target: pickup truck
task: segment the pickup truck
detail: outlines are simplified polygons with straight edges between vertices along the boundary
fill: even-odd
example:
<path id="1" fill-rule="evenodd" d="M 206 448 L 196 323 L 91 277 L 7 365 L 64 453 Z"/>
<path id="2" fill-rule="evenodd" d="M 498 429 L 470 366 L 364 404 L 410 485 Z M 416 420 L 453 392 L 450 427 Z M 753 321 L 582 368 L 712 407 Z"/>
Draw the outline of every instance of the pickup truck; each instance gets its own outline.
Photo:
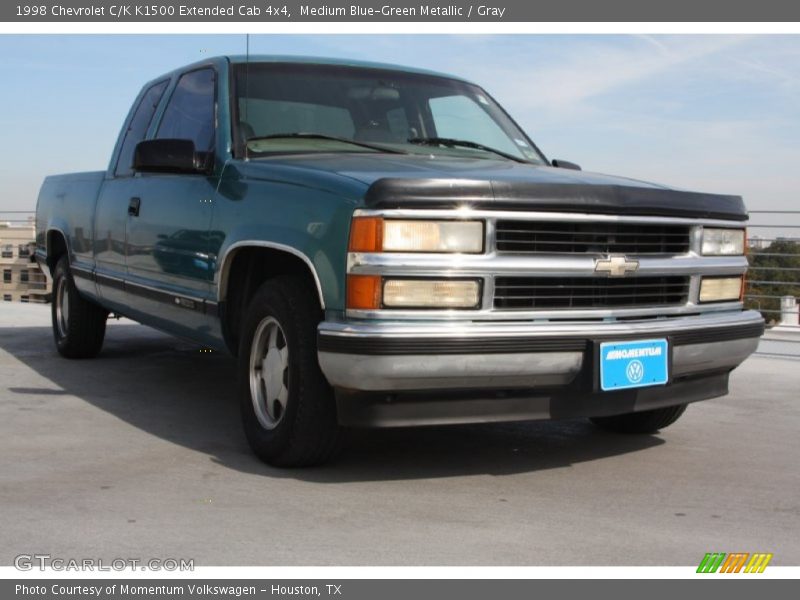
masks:
<path id="1" fill-rule="evenodd" d="M 65 358 L 91 358 L 100 352 L 110 312 L 237 356 L 237 393 L 247 440 L 259 458 L 278 467 L 320 464 L 335 455 L 343 428 L 408 426 L 584 417 L 616 433 L 652 433 L 676 421 L 688 403 L 726 395 L 730 372 L 754 351 L 765 326 L 759 313 L 743 309 L 747 212 L 740 197 L 683 191 L 634 180 L 581 171 L 574 163 L 549 159 L 484 89 L 459 77 L 382 64 L 275 56 L 212 57 L 147 82 L 128 113 L 106 170 L 46 177 L 37 202 L 36 258 L 53 280 L 52 323 L 56 347 Z"/>

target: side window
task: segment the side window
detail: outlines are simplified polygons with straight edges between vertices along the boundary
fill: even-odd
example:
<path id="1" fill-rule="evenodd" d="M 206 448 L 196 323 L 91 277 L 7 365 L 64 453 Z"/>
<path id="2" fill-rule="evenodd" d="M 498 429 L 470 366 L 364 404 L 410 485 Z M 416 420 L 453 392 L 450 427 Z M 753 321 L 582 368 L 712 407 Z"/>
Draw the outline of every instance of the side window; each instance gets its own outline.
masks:
<path id="1" fill-rule="evenodd" d="M 163 81 L 152 86 L 145 92 L 134 113 L 124 137 L 115 170 L 115 176 L 124 176 L 132 174 L 132 164 L 135 145 L 144 138 L 155 111 L 168 84 L 168 81 Z"/>
<path id="2" fill-rule="evenodd" d="M 203 69 L 187 73 L 181 76 L 165 110 L 156 137 L 161 138 L 188 139 L 194 142 L 196 150 L 201 152 L 210 151 L 214 139 L 215 125 L 215 75 L 213 69 Z"/>

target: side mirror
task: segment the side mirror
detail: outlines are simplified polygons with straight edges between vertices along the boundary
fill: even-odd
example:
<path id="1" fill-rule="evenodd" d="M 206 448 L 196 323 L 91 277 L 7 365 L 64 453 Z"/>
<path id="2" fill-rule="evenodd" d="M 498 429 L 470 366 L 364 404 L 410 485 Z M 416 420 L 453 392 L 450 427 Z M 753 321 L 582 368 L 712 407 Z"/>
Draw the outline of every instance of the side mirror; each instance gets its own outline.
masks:
<path id="1" fill-rule="evenodd" d="M 578 164 L 563 160 L 559 159 L 554 159 L 551 164 L 554 167 L 580 171 L 581 167 Z"/>
<path id="2" fill-rule="evenodd" d="M 202 173 L 208 170 L 207 166 L 209 153 L 196 153 L 193 141 L 184 139 L 164 139 L 146 140 L 138 143 L 135 148 L 133 162 L 134 171 L 149 172 L 178 173 Z"/>

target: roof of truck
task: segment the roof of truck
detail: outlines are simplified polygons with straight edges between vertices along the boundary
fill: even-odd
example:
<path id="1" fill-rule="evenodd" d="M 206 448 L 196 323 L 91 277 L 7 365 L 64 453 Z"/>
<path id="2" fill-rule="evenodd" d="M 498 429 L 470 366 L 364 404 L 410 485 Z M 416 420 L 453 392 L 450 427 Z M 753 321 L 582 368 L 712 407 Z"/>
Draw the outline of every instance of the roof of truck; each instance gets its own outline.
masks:
<path id="1" fill-rule="evenodd" d="M 430 75 L 466 81 L 462 78 L 454 75 L 430 70 L 385 63 L 357 60 L 353 59 L 307 56 L 278 55 L 230 55 L 222 58 L 227 58 L 232 64 L 253 63 L 288 63 L 345 66 L 389 70 Z"/>
<path id="2" fill-rule="evenodd" d="M 209 57 L 187 65 L 183 65 L 146 83 L 143 89 L 149 88 L 153 84 L 166 78 L 174 78 L 183 73 L 211 64 L 219 65 L 226 62 L 236 65 L 247 63 L 291 63 L 303 65 L 325 65 L 387 70 L 439 77 L 469 83 L 473 83 L 466 79 L 450 74 L 424 69 L 385 63 L 339 58 L 286 55 L 243 55 L 224 55 Z"/>

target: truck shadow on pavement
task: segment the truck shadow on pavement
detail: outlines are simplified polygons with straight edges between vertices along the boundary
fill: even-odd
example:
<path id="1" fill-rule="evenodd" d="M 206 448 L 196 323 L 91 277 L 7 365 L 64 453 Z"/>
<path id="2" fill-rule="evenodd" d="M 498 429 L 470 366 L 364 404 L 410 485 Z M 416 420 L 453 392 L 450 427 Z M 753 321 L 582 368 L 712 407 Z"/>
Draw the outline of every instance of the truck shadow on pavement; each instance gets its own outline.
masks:
<path id="1" fill-rule="evenodd" d="M 249 451 L 239 420 L 239 413 L 234 391 L 235 362 L 230 356 L 205 352 L 197 346 L 139 325 L 121 322 L 109 324 L 104 350 L 97 359 L 67 361 L 56 354 L 50 327 L 22 327 L 0 328 L 0 347 L 51 383 L 40 386 L 16 385 L 13 376 L 0 385 L 0 399 L 23 395 L 45 396 L 55 401 L 61 395 L 72 395 L 142 431 L 209 456 L 217 464 L 247 473 L 322 483 L 395 480 L 448 477 L 481 474 L 503 475 L 549 469 L 645 450 L 665 443 L 657 436 L 624 436 L 605 433 L 583 420 L 372 430 L 351 430 L 346 433 L 343 453 L 330 465 L 309 469 L 279 470 L 263 464 Z M 19 410 L 41 410 L 45 405 L 39 401 Z M 59 421 L 53 427 L 70 425 Z"/>

